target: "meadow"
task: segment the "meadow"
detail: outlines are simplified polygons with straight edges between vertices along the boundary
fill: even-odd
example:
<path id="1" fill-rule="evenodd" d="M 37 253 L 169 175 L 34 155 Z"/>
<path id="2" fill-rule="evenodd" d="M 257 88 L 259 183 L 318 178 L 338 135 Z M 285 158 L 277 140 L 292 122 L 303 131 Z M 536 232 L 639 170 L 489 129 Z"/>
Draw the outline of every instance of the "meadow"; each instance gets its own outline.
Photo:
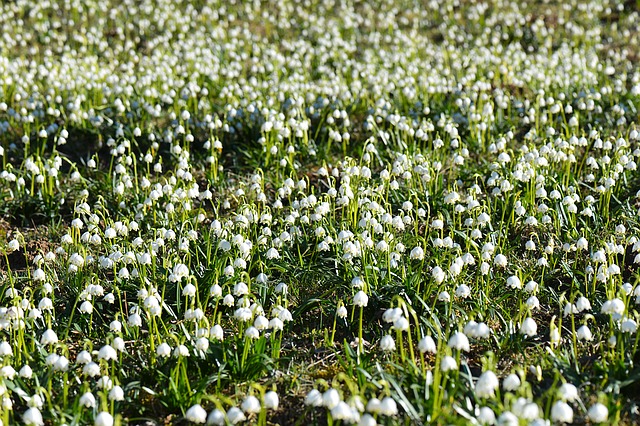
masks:
<path id="1" fill-rule="evenodd" d="M 640 302 L 640 126 L 640 2 L 607 0 L 367 1 L 309 0 L 250 1 L 200 0 L 15 0 L 0 7 L 0 425 L 54 425 L 411 425 L 430 424 L 479 425 L 640 424 L 639 306 Z"/>

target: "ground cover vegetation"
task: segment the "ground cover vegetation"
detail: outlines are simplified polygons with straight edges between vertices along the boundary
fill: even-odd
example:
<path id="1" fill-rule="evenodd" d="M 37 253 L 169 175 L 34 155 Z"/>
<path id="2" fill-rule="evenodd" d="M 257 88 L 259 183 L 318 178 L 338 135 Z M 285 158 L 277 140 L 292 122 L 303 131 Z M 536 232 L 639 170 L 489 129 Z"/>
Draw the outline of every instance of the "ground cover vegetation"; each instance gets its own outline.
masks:
<path id="1" fill-rule="evenodd" d="M 0 22 L 0 424 L 111 426 L 115 424 L 498 424 L 637 423 L 640 386 L 639 352 L 640 176 L 637 169 L 640 145 L 639 3 L 632 1 L 330 1 L 18 0 L 1 3 Z"/>

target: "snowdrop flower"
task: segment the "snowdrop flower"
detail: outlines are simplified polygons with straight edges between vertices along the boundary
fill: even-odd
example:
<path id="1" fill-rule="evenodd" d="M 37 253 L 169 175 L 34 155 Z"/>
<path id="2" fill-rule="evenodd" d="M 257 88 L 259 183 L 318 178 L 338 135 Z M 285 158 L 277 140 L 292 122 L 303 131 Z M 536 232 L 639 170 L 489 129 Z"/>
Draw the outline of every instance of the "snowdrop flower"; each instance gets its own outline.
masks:
<path id="1" fill-rule="evenodd" d="M 79 309 L 81 313 L 87 314 L 91 314 L 93 310 L 93 306 L 90 301 L 85 301 L 80 305 Z"/>
<path id="2" fill-rule="evenodd" d="M 424 250 L 420 247 L 414 247 L 410 253 L 410 259 L 415 260 L 423 260 L 424 258 Z"/>
<path id="3" fill-rule="evenodd" d="M 0 377 L 6 378 L 10 380 L 13 380 L 16 374 L 16 372 L 14 368 L 10 365 L 7 365 L 0 368 Z"/>
<path id="4" fill-rule="evenodd" d="M 113 426 L 114 422 L 113 416 L 110 413 L 106 412 L 101 412 L 95 417 L 94 424 L 96 426 Z"/>
<path id="5" fill-rule="evenodd" d="M 359 291 L 358 291 L 354 297 L 353 302 L 355 306 L 364 307 L 366 307 L 368 303 L 368 295 L 361 290 Z"/>
<path id="6" fill-rule="evenodd" d="M 241 409 L 246 413 L 249 414 L 254 413 L 258 413 L 260 410 L 260 403 L 258 399 L 254 396 L 252 395 L 248 395 L 244 400 L 241 405 Z"/>
<path id="7" fill-rule="evenodd" d="M 518 375 L 512 373 L 505 378 L 502 385 L 504 390 L 507 391 L 511 392 L 516 390 L 520 387 L 521 383 L 520 379 Z"/>
<path id="8" fill-rule="evenodd" d="M 449 338 L 448 345 L 450 348 L 459 350 L 467 352 L 470 350 L 470 346 L 468 338 L 465 334 L 460 332 L 456 332 Z"/>
<path id="9" fill-rule="evenodd" d="M 363 414 L 358 424 L 358 426 L 377 426 L 377 422 L 374 417 L 369 414 Z"/>
<path id="10" fill-rule="evenodd" d="M 305 400 L 305 405 L 316 407 L 323 405 L 323 396 L 318 390 L 314 389 L 313 389 L 306 395 Z"/>
<path id="11" fill-rule="evenodd" d="M 492 371 L 488 370 L 481 375 L 476 383 L 475 390 L 478 397 L 483 398 L 492 398 L 495 393 L 495 389 L 498 389 L 499 383 L 497 377 Z"/>
<path id="12" fill-rule="evenodd" d="M 194 297 L 196 293 L 196 288 L 193 284 L 189 283 L 183 288 L 182 295 L 185 297 Z"/>
<path id="13" fill-rule="evenodd" d="M 422 354 L 427 352 L 432 353 L 436 353 L 437 350 L 435 342 L 431 336 L 424 336 L 419 342 L 418 344 L 418 348 Z"/>
<path id="14" fill-rule="evenodd" d="M 435 266 L 432 270 L 432 276 L 435 282 L 438 284 L 442 283 L 445 279 L 446 275 L 444 271 L 441 267 L 437 266 Z"/>
<path id="15" fill-rule="evenodd" d="M 207 425 L 221 426 L 225 425 L 225 413 L 219 409 L 215 409 L 208 415 L 207 420 Z"/>
<path id="16" fill-rule="evenodd" d="M 41 426 L 45 424 L 43 420 L 42 415 L 39 409 L 35 407 L 30 407 L 32 408 L 27 409 L 22 416 L 22 419 L 25 425 L 34 426 Z"/>
<path id="17" fill-rule="evenodd" d="M 590 341 L 594 338 L 590 330 L 587 325 L 582 325 L 576 332 L 576 333 L 578 340 L 583 340 Z"/>
<path id="18" fill-rule="evenodd" d="M 101 360 L 116 360 L 117 358 L 117 353 L 115 349 L 111 346 L 109 345 L 105 345 L 99 350 L 98 357 Z"/>
<path id="19" fill-rule="evenodd" d="M 246 420 L 246 417 L 243 412 L 239 408 L 235 407 L 231 407 L 227 412 L 227 418 L 231 424 L 237 424 L 242 422 Z"/>
<path id="20" fill-rule="evenodd" d="M 578 391 L 576 386 L 570 383 L 563 383 L 558 390 L 558 394 L 561 400 L 566 401 L 574 401 L 578 399 Z"/>
<path id="21" fill-rule="evenodd" d="M 340 420 L 344 420 L 349 423 L 352 419 L 352 411 L 348 404 L 340 400 L 331 410 L 331 415 L 333 419 Z"/>
<path id="22" fill-rule="evenodd" d="M 601 313 L 606 314 L 611 314 L 614 318 L 618 318 L 623 314 L 625 310 L 625 306 L 623 300 L 616 298 L 611 300 L 607 300 L 601 307 Z"/>
<path id="23" fill-rule="evenodd" d="M 596 403 L 590 407 L 588 411 L 588 416 L 590 420 L 594 423 L 602 423 L 607 421 L 609 413 L 607 408 L 604 404 L 600 403 Z"/>
<path id="24" fill-rule="evenodd" d="M 478 412 L 477 419 L 478 420 L 480 424 L 486 425 L 490 425 L 494 424 L 496 420 L 494 411 L 489 407 L 481 407 Z"/>
<path id="25" fill-rule="evenodd" d="M 279 399 L 278 394 L 274 391 L 268 391 L 264 396 L 263 401 L 265 408 L 275 410 L 277 410 L 279 405 Z"/>
<path id="26" fill-rule="evenodd" d="M 519 421 L 517 416 L 511 412 L 510 411 L 506 411 L 501 414 L 497 420 L 497 424 L 500 426 L 517 426 L 519 425 Z"/>
<path id="27" fill-rule="evenodd" d="M 499 254 L 495 256 L 494 260 L 494 264 L 499 267 L 505 268 L 507 266 L 508 262 L 507 258 L 503 254 Z"/>
<path id="28" fill-rule="evenodd" d="M 94 377 L 100 375 L 100 367 L 97 363 L 93 362 L 90 362 L 83 366 L 82 370 L 83 374 L 84 374 L 90 377 Z"/>
<path id="29" fill-rule="evenodd" d="M 537 325 L 533 319 L 529 317 L 523 321 L 523 322 L 520 328 L 520 333 L 525 335 L 531 337 L 537 334 Z"/>
<path id="30" fill-rule="evenodd" d="M 387 416 L 392 416 L 396 415 L 398 411 L 396 401 L 390 397 L 386 397 L 381 400 L 380 407 L 380 413 Z"/>
<path id="31" fill-rule="evenodd" d="M 531 280 L 525 285 L 524 290 L 528 293 L 533 293 L 537 291 L 538 289 L 538 283 L 532 280 Z"/>
<path id="32" fill-rule="evenodd" d="M 562 401 L 557 401 L 552 407 L 551 414 L 551 418 L 554 422 L 563 423 L 573 423 L 573 409 L 566 403 Z"/>
<path id="33" fill-rule="evenodd" d="M 406 331 L 408 330 L 410 325 L 408 320 L 402 316 L 395 320 L 393 324 L 392 329 L 402 331 Z"/>
<path id="34" fill-rule="evenodd" d="M 522 283 L 518 276 L 512 275 L 514 276 L 510 276 L 507 280 L 507 286 L 514 289 L 518 289 L 522 288 Z"/>
<path id="35" fill-rule="evenodd" d="M 588 299 L 583 296 L 582 296 L 577 299 L 575 306 L 579 313 L 580 312 L 591 310 L 591 305 Z"/>
<path id="36" fill-rule="evenodd" d="M 625 333 L 629 333 L 632 334 L 636 332 L 637 328 L 637 323 L 632 319 L 627 318 L 621 322 L 620 327 L 621 332 Z"/>
<path id="37" fill-rule="evenodd" d="M 171 352 L 171 348 L 166 342 L 163 342 L 156 348 L 156 352 L 157 356 L 162 357 L 169 357 Z"/>
<path id="38" fill-rule="evenodd" d="M 325 407 L 331 410 L 333 408 L 338 405 L 341 400 L 341 398 L 337 390 L 333 388 L 330 388 L 322 394 L 322 402 Z"/>
<path id="39" fill-rule="evenodd" d="M 347 317 L 348 313 L 347 308 L 343 305 L 338 308 L 336 313 L 338 317 L 343 318 L 343 319 Z"/>
<path id="40" fill-rule="evenodd" d="M 530 310 L 534 310 L 540 307 L 540 303 L 538 298 L 536 296 L 532 296 L 528 298 L 525 303 Z"/>
<path id="41" fill-rule="evenodd" d="M 448 302 L 451 300 L 450 295 L 447 291 L 441 291 L 438 296 L 438 300 L 444 302 Z"/>
<path id="42" fill-rule="evenodd" d="M 443 357 L 441 362 L 441 366 L 440 366 L 442 371 L 445 372 L 456 369 L 458 368 L 456 360 L 452 357 L 450 356 L 447 356 Z"/>
<path id="43" fill-rule="evenodd" d="M 95 407 L 96 401 L 95 396 L 90 392 L 86 392 L 80 397 L 79 404 L 83 406 L 88 408 L 92 408 Z"/>
<path id="44" fill-rule="evenodd" d="M 40 341 L 41 344 L 46 346 L 49 345 L 53 345 L 57 343 L 58 342 L 58 338 L 56 334 L 53 330 L 49 329 L 47 329 L 42 335 Z"/>
<path id="45" fill-rule="evenodd" d="M 460 284 L 456 289 L 455 296 L 461 298 L 466 298 L 470 296 L 471 294 L 471 289 L 465 284 Z"/>
<path id="46" fill-rule="evenodd" d="M 392 336 L 388 335 L 384 335 L 380 341 L 380 347 L 382 351 L 386 352 L 390 352 L 395 350 L 396 349 L 395 342 Z"/>
<path id="47" fill-rule="evenodd" d="M 202 424 L 206 422 L 207 414 L 200 404 L 195 404 L 188 409 L 184 417 L 191 422 L 195 423 Z"/>
<path id="48" fill-rule="evenodd" d="M 21 377 L 26 379 L 30 379 L 32 377 L 33 373 L 33 372 L 30 366 L 29 365 L 25 365 L 19 370 L 18 375 Z"/>
<path id="49" fill-rule="evenodd" d="M 124 392 L 121 386 L 115 385 L 109 392 L 108 396 L 109 400 L 114 401 L 123 401 L 124 399 Z"/>

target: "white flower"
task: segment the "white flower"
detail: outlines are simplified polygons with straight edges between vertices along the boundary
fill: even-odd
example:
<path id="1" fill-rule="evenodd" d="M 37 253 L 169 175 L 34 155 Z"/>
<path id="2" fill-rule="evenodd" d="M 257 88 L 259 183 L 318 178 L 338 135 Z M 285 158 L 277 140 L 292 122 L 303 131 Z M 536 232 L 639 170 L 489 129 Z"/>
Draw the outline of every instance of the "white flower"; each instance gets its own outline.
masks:
<path id="1" fill-rule="evenodd" d="M 94 377 L 100 375 L 100 367 L 97 363 L 93 362 L 89 362 L 83 366 L 82 370 L 83 374 L 84 374 L 90 377 Z"/>
<path id="2" fill-rule="evenodd" d="M 465 284 L 460 284 L 456 289 L 455 293 L 456 297 L 462 298 L 466 298 L 470 296 L 471 294 L 471 289 Z"/>
<path id="3" fill-rule="evenodd" d="M 23 413 L 22 419 L 25 425 L 34 426 L 40 426 L 44 425 L 42 415 L 39 409 L 35 407 L 31 407 Z"/>
<path id="4" fill-rule="evenodd" d="M 386 352 L 394 351 L 396 347 L 395 342 L 392 336 L 388 335 L 386 335 L 381 338 L 380 343 L 380 349 Z"/>
<path id="5" fill-rule="evenodd" d="M 169 357 L 171 352 L 171 347 L 165 342 L 163 342 L 156 348 L 156 352 L 157 356 L 162 357 Z"/>
<path id="6" fill-rule="evenodd" d="M 469 341 L 467 337 L 464 333 L 460 332 L 456 332 L 449 338 L 448 345 L 450 348 L 459 350 L 467 352 L 470 350 L 470 346 Z"/>
<path id="7" fill-rule="evenodd" d="M 40 341 L 41 344 L 46 346 L 47 345 L 53 345 L 57 343 L 58 342 L 58 338 L 56 333 L 51 329 L 47 329 L 42 335 Z"/>
<path id="8" fill-rule="evenodd" d="M 225 423 L 225 413 L 219 409 L 215 409 L 208 415 L 207 420 L 207 424 L 210 425 L 219 426 L 223 426 Z"/>
<path id="9" fill-rule="evenodd" d="M 19 250 L 20 246 L 20 245 L 17 239 L 12 239 L 7 245 L 7 252 L 9 253 Z"/>
<path id="10" fill-rule="evenodd" d="M 432 270 L 432 276 L 435 282 L 438 284 L 442 283 L 445 279 L 446 275 L 444 271 L 441 267 L 437 266 L 435 266 Z"/>
<path id="11" fill-rule="evenodd" d="M 318 390 L 314 389 L 313 389 L 306 395 L 305 400 L 305 405 L 316 407 L 323 405 L 323 396 Z"/>
<path id="12" fill-rule="evenodd" d="M 576 332 L 577 337 L 579 340 L 583 340 L 590 341 L 594 338 L 590 330 L 587 325 L 582 325 Z"/>
<path id="13" fill-rule="evenodd" d="M 479 409 L 479 414 L 478 412 L 477 420 L 481 423 L 479 424 L 487 425 L 491 425 L 495 423 L 495 414 L 491 408 L 487 407 L 483 407 Z"/>
<path id="14" fill-rule="evenodd" d="M 244 400 L 241 405 L 241 409 L 246 413 L 249 414 L 254 413 L 258 413 L 260 410 L 260 403 L 258 399 L 254 396 L 252 395 L 248 395 Z"/>
<path id="15" fill-rule="evenodd" d="M 451 300 L 450 295 L 447 291 L 443 291 L 439 293 L 438 298 L 439 301 L 448 302 Z"/>
<path id="16" fill-rule="evenodd" d="M 503 267 L 503 268 L 507 266 L 508 262 L 507 258 L 503 254 L 499 254 L 495 256 L 494 260 L 494 264 L 499 267 Z"/>
<path id="17" fill-rule="evenodd" d="M 97 426 L 113 426 L 114 422 L 113 416 L 110 413 L 106 412 L 100 412 L 95 418 L 94 425 Z"/>
<path id="18" fill-rule="evenodd" d="M 322 394 L 322 403 L 326 408 L 331 409 L 338 405 L 341 400 L 341 398 L 337 390 L 333 388 L 330 388 Z"/>
<path id="19" fill-rule="evenodd" d="M 588 242 L 584 237 L 580 237 L 576 243 L 576 248 L 579 250 L 588 250 Z"/>
<path id="20" fill-rule="evenodd" d="M 497 420 L 497 424 L 500 426 L 517 426 L 519 425 L 519 421 L 516 415 L 509 411 L 506 411 L 501 414 Z"/>
<path id="21" fill-rule="evenodd" d="M 28 365 L 24 365 L 19 371 L 19 373 L 18 373 L 20 377 L 28 379 L 32 377 L 33 373 L 33 372 L 30 366 Z"/>
<path id="22" fill-rule="evenodd" d="M 80 397 L 79 404 L 83 406 L 88 408 L 92 408 L 95 407 L 96 401 L 96 399 L 92 392 L 86 392 Z"/>
<path id="23" fill-rule="evenodd" d="M 338 308 L 336 313 L 338 317 L 343 318 L 343 319 L 347 317 L 348 313 L 348 312 L 345 306 L 343 305 Z"/>
<path id="24" fill-rule="evenodd" d="M 279 398 L 278 394 L 274 391 L 268 391 L 264 396 L 263 401 L 265 408 L 275 410 L 277 410 L 279 405 Z"/>
<path id="25" fill-rule="evenodd" d="M 507 286 L 511 288 L 518 289 L 522 288 L 522 283 L 519 277 L 514 275 L 510 276 L 507 280 Z"/>
<path id="26" fill-rule="evenodd" d="M 458 368 L 456 360 L 453 357 L 449 356 L 444 356 L 441 362 L 441 366 L 440 366 L 442 371 L 445 372 L 456 369 Z"/>
<path id="27" fill-rule="evenodd" d="M 193 284 L 189 283 L 183 288 L 182 295 L 185 297 L 191 297 L 195 296 L 196 292 L 196 288 Z"/>
<path id="28" fill-rule="evenodd" d="M 121 386 L 116 385 L 109 391 L 108 398 L 112 401 L 123 401 L 124 399 L 124 392 Z"/>
<path id="29" fill-rule="evenodd" d="M 429 352 L 432 353 L 436 353 L 437 350 L 435 342 L 431 336 L 425 336 L 420 340 L 418 344 L 418 348 L 422 354 L 423 353 Z"/>
<path id="30" fill-rule="evenodd" d="M 586 297 L 582 296 L 580 297 L 579 297 L 575 304 L 575 306 L 578 311 L 579 312 L 591 310 L 591 305 L 589 301 Z"/>
<path id="31" fill-rule="evenodd" d="M 80 305 L 79 309 L 81 313 L 87 314 L 91 314 L 93 310 L 93 306 L 90 301 L 85 301 Z"/>
<path id="32" fill-rule="evenodd" d="M 366 307 L 368 303 L 368 295 L 361 290 L 356 293 L 356 294 L 353 299 L 353 302 L 355 306 L 364 307 Z"/>
<path id="33" fill-rule="evenodd" d="M 278 259 L 280 258 L 280 254 L 279 254 L 277 249 L 273 247 L 269 249 L 268 249 L 265 256 L 268 259 Z"/>
<path id="34" fill-rule="evenodd" d="M 530 337 L 536 335 L 537 333 L 537 325 L 535 322 L 532 318 L 528 317 L 523 322 L 520 328 L 520 333 L 526 335 Z"/>
<path id="35" fill-rule="evenodd" d="M 352 419 L 353 415 L 351 407 L 346 403 L 344 401 L 340 401 L 338 404 L 331 409 L 331 415 L 333 419 L 339 420 L 343 420 L 348 423 L 350 423 Z"/>
<path id="36" fill-rule="evenodd" d="M 98 357 L 101 360 L 113 360 L 117 359 L 117 353 L 115 349 L 109 345 L 105 345 L 99 350 Z"/>
<path id="37" fill-rule="evenodd" d="M 538 298 L 535 296 L 531 296 L 525 302 L 528 308 L 532 310 L 536 309 L 540 307 L 540 303 Z"/>
<path id="38" fill-rule="evenodd" d="M 377 426 L 377 423 L 374 417 L 369 414 L 365 414 L 363 415 L 362 415 L 359 422 L 358 421 L 358 426 Z"/>
<path id="39" fill-rule="evenodd" d="M 233 424 L 237 424 L 246 420 L 246 417 L 243 412 L 239 408 L 235 407 L 231 407 L 227 412 L 227 417 L 230 423 Z"/>
<path id="40" fill-rule="evenodd" d="M 396 401 L 390 397 L 386 397 L 384 398 L 383 398 L 380 404 L 380 413 L 387 416 L 391 416 L 396 415 L 398 411 Z"/>
<path id="41" fill-rule="evenodd" d="M 521 381 L 518 375 L 512 373 L 505 378 L 502 385 L 504 390 L 511 392 L 516 390 L 520 387 L 521 383 Z"/>
<path id="42" fill-rule="evenodd" d="M 591 421 L 595 423 L 602 423 L 607 421 L 609 413 L 607 407 L 601 403 L 596 403 L 590 407 L 588 411 L 588 416 Z"/>
<path id="43" fill-rule="evenodd" d="M 424 258 L 424 250 L 420 247 L 414 247 L 410 253 L 410 259 L 415 260 L 423 260 Z"/>
<path id="44" fill-rule="evenodd" d="M 206 422 L 207 414 L 203 407 L 199 404 L 195 404 L 188 409 L 185 415 L 186 419 L 194 423 L 204 424 Z"/>
<path id="45" fill-rule="evenodd" d="M 477 382 L 475 387 L 476 393 L 480 398 L 492 398 L 495 393 L 495 389 L 498 389 L 499 383 L 496 374 L 489 370 L 484 372 L 479 378 Z"/>
<path id="46" fill-rule="evenodd" d="M 558 390 L 558 394 L 560 399 L 564 401 L 573 401 L 578 399 L 578 391 L 575 385 L 568 383 L 563 383 Z"/>
<path id="47" fill-rule="evenodd" d="M 562 401 L 557 401 L 552 407 L 551 413 L 551 417 L 554 422 L 563 423 L 573 423 L 573 409 L 566 403 Z"/>
<path id="48" fill-rule="evenodd" d="M 395 320 L 393 324 L 392 329 L 402 331 L 407 331 L 409 328 L 410 324 L 408 320 L 402 316 Z"/>
<path id="49" fill-rule="evenodd" d="M 245 331 L 245 336 L 250 339 L 257 339 L 260 337 L 260 333 L 258 329 L 253 326 L 249 326 Z"/>

